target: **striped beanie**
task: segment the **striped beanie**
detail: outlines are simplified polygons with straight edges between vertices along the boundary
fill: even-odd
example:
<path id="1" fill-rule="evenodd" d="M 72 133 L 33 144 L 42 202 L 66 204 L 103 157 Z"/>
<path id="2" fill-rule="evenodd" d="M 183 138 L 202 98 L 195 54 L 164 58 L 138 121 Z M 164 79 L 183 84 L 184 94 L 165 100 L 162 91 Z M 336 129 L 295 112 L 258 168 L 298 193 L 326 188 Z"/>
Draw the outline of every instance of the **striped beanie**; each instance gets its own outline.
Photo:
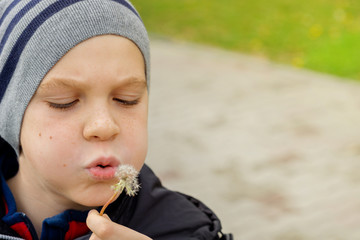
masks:
<path id="1" fill-rule="evenodd" d="M 57 62 L 63 56 L 72 48 L 81 42 L 94 36 L 106 34 L 113 34 L 125 37 L 133 41 L 138 47 L 142 53 L 145 61 L 147 82 L 149 79 L 149 66 L 150 62 L 149 49 L 149 39 L 145 28 L 139 15 L 131 3 L 126 0 L 0 0 L 0 135 L 15 151 L 19 156 L 19 142 L 20 130 L 24 113 L 27 106 L 44 76 Z"/>

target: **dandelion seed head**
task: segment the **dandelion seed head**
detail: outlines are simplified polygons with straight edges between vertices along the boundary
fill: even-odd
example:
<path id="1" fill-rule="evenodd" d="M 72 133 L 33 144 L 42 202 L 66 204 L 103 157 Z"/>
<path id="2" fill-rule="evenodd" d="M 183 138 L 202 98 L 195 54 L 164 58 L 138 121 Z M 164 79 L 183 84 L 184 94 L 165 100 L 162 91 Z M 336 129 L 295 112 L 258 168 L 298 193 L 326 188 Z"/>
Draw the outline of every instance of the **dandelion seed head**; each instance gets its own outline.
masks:
<path id="1" fill-rule="evenodd" d="M 139 173 L 138 172 L 133 166 L 129 165 L 120 165 L 117 170 L 115 175 L 118 179 L 119 181 L 114 185 L 112 187 L 113 190 L 120 193 L 125 189 L 127 195 L 130 196 L 135 196 L 138 191 L 140 187 L 138 182 L 138 178 L 137 177 Z"/>

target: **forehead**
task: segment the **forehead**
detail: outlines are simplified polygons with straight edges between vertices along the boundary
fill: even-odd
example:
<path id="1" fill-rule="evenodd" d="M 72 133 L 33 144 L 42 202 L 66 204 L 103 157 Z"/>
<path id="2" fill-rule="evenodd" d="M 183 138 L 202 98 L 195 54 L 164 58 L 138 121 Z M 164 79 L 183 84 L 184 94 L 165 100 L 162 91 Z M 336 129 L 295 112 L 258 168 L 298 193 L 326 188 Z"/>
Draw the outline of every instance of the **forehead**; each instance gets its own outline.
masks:
<path id="1" fill-rule="evenodd" d="M 135 44 L 131 41 L 122 37 L 110 35 L 104 35 L 91 38 L 77 45 L 62 57 L 46 75 L 40 85 L 40 89 L 45 89 L 57 87 L 65 87 L 84 86 L 88 84 L 107 83 L 113 83 L 125 85 L 140 86 L 146 86 L 145 65 L 143 55 Z"/>

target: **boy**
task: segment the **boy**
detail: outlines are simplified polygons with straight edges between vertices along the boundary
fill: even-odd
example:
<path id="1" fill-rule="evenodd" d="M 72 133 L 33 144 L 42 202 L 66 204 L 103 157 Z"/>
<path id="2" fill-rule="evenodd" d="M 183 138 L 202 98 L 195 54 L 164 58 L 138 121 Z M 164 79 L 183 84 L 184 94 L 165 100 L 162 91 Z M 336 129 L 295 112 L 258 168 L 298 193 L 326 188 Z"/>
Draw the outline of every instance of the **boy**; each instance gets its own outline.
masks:
<path id="1" fill-rule="evenodd" d="M 0 137 L 1 191 L 3 200 L 0 205 L 0 238 L 5 239 L 197 239 L 231 239 L 221 233 L 220 222 L 213 212 L 200 202 L 188 196 L 165 189 L 150 169 L 144 164 L 147 150 L 147 122 L 150 57 L 148 36 L 139 15 L 131 4 L 124 0 L 0 0 Z M 139 179 L 142 188 L 134 198 L 123 194 L 107 208 L 105 216 L 100 216 L 97 210 L 108 200 L 113 193 L 110 186 L 116 182 L 115 172 L 117 167 L 126 164 L 131 165 L 140 172 Z"/>

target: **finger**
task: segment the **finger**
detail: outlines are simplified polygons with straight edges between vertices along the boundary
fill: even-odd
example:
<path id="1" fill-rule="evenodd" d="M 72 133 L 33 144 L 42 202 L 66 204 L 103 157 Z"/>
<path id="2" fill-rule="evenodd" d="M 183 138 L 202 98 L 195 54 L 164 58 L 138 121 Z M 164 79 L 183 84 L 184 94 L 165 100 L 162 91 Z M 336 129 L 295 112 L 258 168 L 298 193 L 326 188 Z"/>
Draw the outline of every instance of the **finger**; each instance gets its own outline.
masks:
<path id="1" fill-rule="evenodd" d="M 90 230 L 91 230 L 91 226 L 90 228 L 89 224 L 91 225 L 93 224 L 90 217 L 90 220 L 89 218 L 90 212 L 94 211 L 95 215 L 97 212 L 96 210 L 91 210 L 88 214 L 88 216 L 86 220 L 86 223 Z M 90 238 L 88 239 L 91 240 L 97 240 L 100 238 L 97 238 L 95 234 L 91 234 Z"/>
<path id="2" fill-rule="evenodd" d="M 93 233 L 92 240 L 94 239 L 112 240 L 123 239 L 146 240 L 151 239 L 144 235 L 137 232 L 133 230 L 118 224 L 111 221 L 108 216 L 103 217 L 99 215 L 99 213 L 95 210 L 91 210 L 88 215 L 86 222 L 88 226 Z"/>
<path id="3" fill-rule="evenodd" d="M 109 216 L 107 214 L 103 214 L 102 218 L 103 217 L 104 217 L 109 220 L 111 220 Z"/>
<path id="4" fill-rule="evenodd" d="M 97 239 L 95 240 L 103 239 L 101 240 L 119 239 L 120 237 L 123 239 L 136 239 L 128 237 L 126 231 L 128 229 L 121 225 L 115 223 L 111 221 L 109 217 L 105 214 L 102 216 L 100 216 L 98 211 L 94 210 L 91 210 L 88 215 L 87 221 L 86 222 L 89 228 L 93 232 L 92 236 L 94 240 Z"/>
<path id="5" fill-rule="evenodd" d="M 95 234 L 91 234 L 91 238 L 90 236 L 89 240 L 99 240 L 99 238 L 97 238 Z"/>
<path id="6" fill-rule="evenodd" d="M 91 240 L 100 239 L 110 239 L 110 236 L 113 235 L 112 230 L 109 223 L 111 223 L 111 222 L 108 216 L 100 216 L 98 211 L 94 210 L 91 210 L 88 214 L 88 216 L 86 220 L 86 223 L 89 228 L 93 233 L 91 237 L 93 239 Z"/>

